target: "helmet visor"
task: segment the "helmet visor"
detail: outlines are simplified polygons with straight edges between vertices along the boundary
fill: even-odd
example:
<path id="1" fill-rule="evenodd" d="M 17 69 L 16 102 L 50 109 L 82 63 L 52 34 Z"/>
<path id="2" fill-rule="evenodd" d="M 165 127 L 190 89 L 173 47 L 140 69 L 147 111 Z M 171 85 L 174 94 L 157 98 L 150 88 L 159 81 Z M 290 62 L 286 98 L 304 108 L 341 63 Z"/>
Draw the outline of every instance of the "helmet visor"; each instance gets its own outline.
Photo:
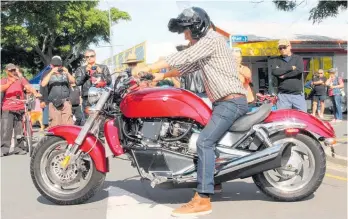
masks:
<path id="1" fill-rule="evenodd" d="M 179 34 L 183 33 L 185 29 L 187 29 L 190 24 L 191 26 L 191 23 L 184 22 L 183 20 L 175 18 L 174 18 L 170 19 L 170 20 L 168 24 L 168 27 L 169 31 L 173 32 L 174 33 L 179 33 Z"/>

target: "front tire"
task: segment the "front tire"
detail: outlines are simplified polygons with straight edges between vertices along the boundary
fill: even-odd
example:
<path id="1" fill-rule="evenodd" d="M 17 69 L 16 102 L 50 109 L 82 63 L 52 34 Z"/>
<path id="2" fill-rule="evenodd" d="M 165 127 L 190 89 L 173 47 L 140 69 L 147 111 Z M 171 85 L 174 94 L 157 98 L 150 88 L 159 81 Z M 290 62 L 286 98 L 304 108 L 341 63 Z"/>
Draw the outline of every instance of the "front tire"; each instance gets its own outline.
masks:
<path id="1" fill-rule="evenodd" d="M 78 160 L 81 165 L 74 164 L 70 164 L 65 172 L 61 171 L 59 164 L 67 147 L 67 143 L 64 139 L 54 136 L 48 136 L 43 138 L 35 149 L 32 156 L 30 166 L 31 177 L 36 188 L 47 200 L 59 205 L 72 205 L 81 204 L 87 201 L 99 191 L 102 186 L 105 179 L 105 174 L 97 171 L 93 161 L 88 154 L 82 159 Z M 71 188 L 76 183 L 81 183 L 81 185 L 75 189 Z M 70 187 L 68 190 L 62 187 Z M 77 166 L 84 167 L 81 169 Z"/>
<path id="2" fill-rule="evenodd" d="M 292 148 L 291 156 L 288 161 L 283 167 L 257 174 L 252 177 L 254 182 L 261 191 L 268 196 L 278 201 L 284 201 L 288 202 L 295 201 L 299 201 L 304 199 L 311 195 L 318 189 L 322 182 L 326 171 L 326 158 L 322 147 L 318 141 L 307 135 L 300 133 L 294 138 L 288 137 L 283 134 L 278 133 L 270 139 L 272 143 L 276 143 L 282 141 L 286 142 L 289 141 L 293 142 L 296 146 Z M 307 151 L 308 155 L 304 155 Z M 305 161 L 307 157 L 309 161 Z M 280 181 L 276 181 L 278 177 Z M 297 166 L 296 163 L 300 163 Z"/>

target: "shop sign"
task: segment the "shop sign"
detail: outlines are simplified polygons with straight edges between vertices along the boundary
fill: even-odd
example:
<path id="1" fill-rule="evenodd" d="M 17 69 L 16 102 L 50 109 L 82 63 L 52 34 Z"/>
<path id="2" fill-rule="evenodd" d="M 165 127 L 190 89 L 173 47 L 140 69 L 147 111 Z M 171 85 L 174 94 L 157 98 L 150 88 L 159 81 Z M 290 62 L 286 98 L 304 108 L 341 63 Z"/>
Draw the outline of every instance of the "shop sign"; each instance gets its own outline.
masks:
<path id="1" fill-rule="evenodd" d="M 278 50 L 278 41 L 268 41 L 264 42 L 257 42 L 251 43 L 239 44 L 232 46 L 235 47 L 240 48 L 242 52 L 242 56 L 276 56 L 280 55 L 279 51 Z"/>

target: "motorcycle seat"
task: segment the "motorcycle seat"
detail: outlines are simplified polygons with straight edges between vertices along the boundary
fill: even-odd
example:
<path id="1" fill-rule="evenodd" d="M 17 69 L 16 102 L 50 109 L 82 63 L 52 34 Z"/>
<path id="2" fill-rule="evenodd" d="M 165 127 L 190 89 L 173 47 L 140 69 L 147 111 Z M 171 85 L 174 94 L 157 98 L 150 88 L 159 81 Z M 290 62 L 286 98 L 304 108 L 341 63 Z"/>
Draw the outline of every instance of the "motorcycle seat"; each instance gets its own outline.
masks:
<path id="1" fill-rule="evenodd" d="M 266 119 L 271 112 L 272 110 L 272 105 L 270 104 L 263 104 L 255 111 L 254 112 L 250 112 L 240 118 L 235 121 L 229 130 L 229 131 L 234 132 L 239 132 L 248 131 L 252 126 L 261 122 Z"/>

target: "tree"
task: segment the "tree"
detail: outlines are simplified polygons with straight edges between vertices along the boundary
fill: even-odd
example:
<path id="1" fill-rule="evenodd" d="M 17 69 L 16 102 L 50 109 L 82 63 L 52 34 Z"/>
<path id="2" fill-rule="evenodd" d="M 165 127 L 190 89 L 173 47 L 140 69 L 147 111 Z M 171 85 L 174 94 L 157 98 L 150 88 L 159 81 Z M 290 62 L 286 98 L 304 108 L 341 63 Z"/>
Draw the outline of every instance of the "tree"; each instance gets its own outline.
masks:
<path id="1" fill-rule="evenodd" d="M 311 9 L 310 12 L 309 20 L 313 20 L 313 23 L 318 23 L 322 22 L 325 18 L 330 17 L 335 17 L 342 11 L 347 9 L 347 1 L 318 1 L 318 2 L 317 6 Z M 291 11 L 295 10 L 298 6 L 302 4 L 306 0 L 303 0 L 299 2 L 295 0 L 291 1 L 274 1 L 276 0 L 272 1 L 275 3 L 276 7 L 280 10 L 287 11 Z"/>
<path id="2" fill-rule="evenodd" d="M 30 54 L 35 54 L 39 58 L 35 64 L 49 65 L 51 58 L 55 55 L 60 55 L 64 61 L 64 65 L 68 66 L 81 57 L 80 54 L 84 50 L 92 43 L 98 44 L 100 42 L 109 42 L 109 20 L 108 11 L 103 11 L 96 8 L 99 1 L 4 1 L 1 7 L 1 28 L 2 34 L 1 39 L 3 48 L 11 48 L 15 47 Z M 130 20 L 131 18 L 127 12 L 121 11 L 116 8 L 111 8 L 111 19 L 113 23 L 117 23 L 121 20 Z"/>

